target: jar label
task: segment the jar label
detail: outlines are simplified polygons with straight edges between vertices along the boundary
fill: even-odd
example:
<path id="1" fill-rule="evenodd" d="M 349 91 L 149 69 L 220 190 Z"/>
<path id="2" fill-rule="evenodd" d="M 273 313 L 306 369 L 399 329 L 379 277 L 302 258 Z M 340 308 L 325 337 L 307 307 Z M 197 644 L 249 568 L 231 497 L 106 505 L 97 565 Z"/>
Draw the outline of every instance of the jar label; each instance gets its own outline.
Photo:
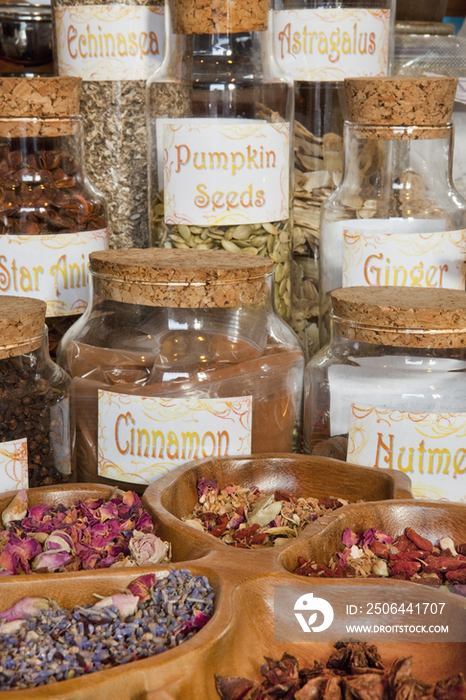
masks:
<path id="1" fill-rule="evenodd" d="M 56 7 L 54 11 L 56 31 L 58 66 L 60 76 L 80 77 L 87 81 L 104 81 L 147 80 L 163 61 L 165 46 L 165 24 L 164 7 L 150 7 L 141 5 L 108 4 L 110 5 L 86 5 L 70 7 Z"/>
<path id="2" fill-rule="evenodd" d="M 432 499 L 443 499 L 466 502 L 466 413 L 420 413 L 378 408 L 353 404 L 351 410 L 348 451 L 347 460 L 355 464 L 380 468 L 397 469 L 407 474 L 411 478 L 413 495 L 417 498 Z"/>
<path id="3" fill-rule="evenodd" d="M 275 57 L 282 69 L 294 80 L 317 81 L 342 81 L 346 77 L 387 76 L 388 62 L 390 19 L 390 9 L 338 8 L 321 9 L 300 9 L 275 11 L 273 17 L 273 45 Z"/>
<path id="4" fill-rule="evenodd" d="M 290 126 L 288 122 L 269 123 L 264 120 L 208 119 L 157 119 L 158 153 L 163 155 L 165 223 L 207 226 L 249 224 L 289 219 L 289 172 Z M 159 161 L 159 172 L 163 164 Z"/>
<path id="5" fill-rule="evenodd" d="M 360 286 L 388 286 L 433 287 L 455 289 L 464 289 L 466 281 L 466 229 L 454 231 L 426 233 L 388 233 L 363 231 L 352 228 L 344 228 L 343 233 L 344 244 L 343 251 L 343 287 Z"/>
<path id="6" fill-rule="evenodd" d="M 131 483 L 149 484 L 187 461 L 208 457 L 219 457 L 251 454 L 252 396 L 218 399 L 193 398 L 185 399 L 136 396 L 98 390 L 98 474 L 103 477 Z"/>
<path id="7" fill-rule="evenodd" d="M 0 443 L 0 494 L 12 490 L 17 490 L 29 487 L 28 474 L 28 455 L 27 438 L 21 438 L 21 439 Z"/>
<path id="8" fill-rule="evenodd" d="M 47 317 L 52 317 L 82 314 L 87 307 L 89 291 L 88 282 L 88 266 L 90 252 L 108 249 L 108 229 L 99 230 L 75 233 L 44 235 L 0 235 L 0 295 L 4 294 L 38 298 L 47 302 Z"/>

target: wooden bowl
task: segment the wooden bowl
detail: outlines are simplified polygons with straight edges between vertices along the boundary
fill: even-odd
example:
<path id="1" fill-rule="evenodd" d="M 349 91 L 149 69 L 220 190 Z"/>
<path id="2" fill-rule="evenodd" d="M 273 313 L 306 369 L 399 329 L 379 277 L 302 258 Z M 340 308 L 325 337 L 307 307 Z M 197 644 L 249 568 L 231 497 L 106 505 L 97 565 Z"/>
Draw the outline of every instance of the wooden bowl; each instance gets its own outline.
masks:
<path id="1" fill-rule="evenodd" d="M 315 560 L 326 566 L 334 553 L 342 551 L 342 535 L 346 528 L 359 532 L 372 528 L 381 530 L 394 537 L 402 534 L 406 527 L 411 527 L 424 537 L 437 544 L 442 537 L 451 537 L 455 544 L 466 543 L 466 505 L 436 501 L 412 501 L 405 501 L 356 504 L 336 512 L 333 517 L 318 534 L 312 537 L 304 537 L 295 541 L 284 551 L 279 553 L 279 563 L 288 571 L 292 572 L 298 566 L 298 557 Z M 295 579 L 302 578 L 296 575 Z"/>
<path id="2" fill-rule="evenodd" d="M 107 498 L 113 493 L 114 489 L 107 485 L 88 483 L 80 483 L 38 487 L 27 490 L 28 506 L 46 504 L 54 507 L 62 503 L 67 508 L 76 504 L 81 500 Z M 144 506 L 152 517 L 156 528 L 156 533 L 160 538 L 172 542 L 172 562 L 185 562 L 203 557 L 208 553 L 209 549 L 208 545 L 190 540 L 176 532 L 171 531 L 172 537 L 167 536 L 167 528 L 159 519 L 157 513 L 148 502 Z M 16 492 L 12 491 L 0 494 L 0 515 L 12 500 Z M 80 576 L 87 574 L 93 576 L 99 569 L 66 573 L 60 575 L 69 577 Z M 56 573 L 48 574 L 27 574 L 28 578 L 36 579 L 43 577 L 56 576 Z M 18 580 L 18 575 L 10 577 L 0 577 L 0 587 L 7 578 Z M 132 569 L 142 573 L 147 567 L 136 567 Z"/>
<path id="3" fill-rule="evenodd" d="M 148 693 L 146 700 L 220 700 L 215 688 L 214 676 L 240 676 L 261 681 L 260 667 L 264 656 L 278 659 L 286 652 L 297 657 L 300 662 L 300 667 L 313 665 L 314 659 L 325 663 L 333 649 L 333 644 L 315 641 L 288 643 L 274 641 L 274 626 L 273 611 L 275 586 L 292 584 L 302 587 L 303 593 L 309 590 L 309 579 L 295 582 L 289 575 L 277 574 L 245 582 L 236 589 L 233 596 L 235 613 L 222 637 L 215 641 L 211 639 L 191 659 L 190 666 L 185 666 L 182 673 L 178 672 L 178 677 L 172 680 L 172 668 L 166 667 L 163 674 L 167 682 L 152 693 Z M 384 665 L 388 667 L 399 657 L 413 656 L 413 676 L 432 683 L 461 672 L 466 675 L 466 643 L 432 643 L 388 642 L 376 644 Z M 460 596 L 452 596 L 455 605 L 461 605 L 461 601 L 455 601 Z M 314 588 L 321 589 L 326 585 L 318 584 Z M 341 584 L 337 580 L 333 585 Z"/>
<path id="4" fill-rule="evenodd" d="M 5 690 L 1 692 L 2 700 L 88 700 L 94 697 L 105 700 L 145 698 L 145 689 L 159 686 L 163 677 L 162 672 L 167 663 L 172 670 L 183 668 L 211 636 L 221 636 L 224 628 L 224 619 L 231 616 L 232 591 L 228 584 L 222 584 L 219 575 L 209 568 L 194 563 L 188 566 L 193 575 L 206 575 L 216 595 L 214 613 L 208 624 L 193 637 L 175 648 L 155 656 L 79 677 L 74 679 L 23 690 Z M 81 576 L 66 577 L 62 573 L 32 581 L 30 577 L 5 577 L 2 583 L 0 609 L 5 610 L 24 596 L 49 597 L 64 607 L 71 608 L 77 605 L 85 605 L 96 601 L 94 595 L 107 596 L 123 592 L 129 583 L 142 573 L 167 571 L 167 565 L 141 569 L 136 568 L 113 570 L 98 570 L 91 573 L 84 571 Z M 176 564 L 172 569 L 186 568 Z"/>
<path id="5" fill-rule="evenodd" d="M 340 497 L 350 501 L 374 501 L 411 497 L 410 479 L 400 472 L 362 467 L 326 457 L 291 454 L 265 454 L 242 457 L 205 459 L 187 463 L 166 475 L 149 486 L 142 499 L 144 504 L 158 515 L 159 521 L 165 525 L 168 539 L 181 532 L 185 537 L 218 551 L 228 548 L 235 559 L 254 556 L 275 557 L 278 549 L 273 547 L 251 550 L 238 549 L 225 544 L 208 533 L 204 533 L 184 523 L 181 519 L 190 515 L 198 499 L 197 488 L 198 479 L 204 477 L 218 482 L 221 489 L 230 484 L 252 487 L 256 486 L 268 495 L 278 489 L 285 491 L 296 497 Z M 318 532 L 333 514 L 329 514 L 308 525 L 304 532 L 297 539 Z M 290 545 L 280 545 L 280 551 Z"/>

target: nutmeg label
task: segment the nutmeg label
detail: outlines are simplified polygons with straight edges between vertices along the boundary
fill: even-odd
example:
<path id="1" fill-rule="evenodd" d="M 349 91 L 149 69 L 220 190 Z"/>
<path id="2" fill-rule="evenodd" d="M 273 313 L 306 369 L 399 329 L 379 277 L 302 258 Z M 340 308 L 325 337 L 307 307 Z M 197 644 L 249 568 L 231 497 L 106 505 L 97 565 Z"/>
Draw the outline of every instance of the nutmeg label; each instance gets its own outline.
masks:
<path id="1" fill-rule="evenodd" d="M 342 286 L 389 286 L 432 287 L 454 289 L 465 289 L 466 279 L 466 230 L 448 231 L 429 233 L 388 233 L 363 231 L 352 228 L 345 228 L 343 232 L 344 243 L 343 250 L 343 271 Z"/>
<path id="2" fill-rule="evenodd" d="M 140 5 L 111 4 L 109 5 L 86 5 L 71 7 L 55 7 L 55 15 L 59 76 L 81 77 L 85 81 L 146 80 L 160 65 L 164 57 L 165 29 L 164 7 L 151 7 Z"/>
<path id="3" fill-rule="evenodd" d="M 13 490 L 17 490 L 29 487 L 28 474 L 28 450 L 26 437 L 21 439 L 0 443 L 0 493 Z"/>
<path id="4" fill-rule="evenodd" d="M 351 463 L 378 468 L 397 469 L 407 474 L 411 478 L 413 495 L 417 498 L 432 499 L 444 499 L 455 501 L 466 502 L 466 413 L 425 413 L 376 408 L 372 406 L 352 404 L 351 411 L 347 460 Z"/>
<path id="5" fill-rule="evenodd" d="M 273 17 L 273 41 L 275 58 L 286 73 L 294 80 L 318 81 L 341 81 L 346 77 L 387 76 L 388 66 L 390 10 L 355 8 L 323 8 L 321 9 L 300 9 L 275 11 Z"/>
<path id="6" fill-rule="evenodd" d="M 219 457 L 251 454 L 252 396 L 218 399 L 188 399 L 145 397 L 98 390 L 98 474 L 103 477 L 131 483 L 149 484 L 187 461 L 208 457 Z"/>
<path id="7" fill-rule="evenodd" d="M 158 119 L 157 124 L 158 153 L 163 155 L 163 166 L 159 160 L 159 173 L 163 167 L 164 187 L 165 223 L 207 226 L 245 224 L 284 220 L 289 217 L 289 173 L 290 127 L 288 122 L 269 123 L 264 120 L 208 119 Z"/>
<path id="8" fill-rule="evenodd" d="M 94 231 L 48 235 L 0 235 L 0 294 L 39 298 L 47 302 L 47 317 L 83 314 L 87 306 L 89 294 L 89 278 L 88 271 L 89 255 L 92 251 L 108 249 L 108 232 L 106 228 Z"/>

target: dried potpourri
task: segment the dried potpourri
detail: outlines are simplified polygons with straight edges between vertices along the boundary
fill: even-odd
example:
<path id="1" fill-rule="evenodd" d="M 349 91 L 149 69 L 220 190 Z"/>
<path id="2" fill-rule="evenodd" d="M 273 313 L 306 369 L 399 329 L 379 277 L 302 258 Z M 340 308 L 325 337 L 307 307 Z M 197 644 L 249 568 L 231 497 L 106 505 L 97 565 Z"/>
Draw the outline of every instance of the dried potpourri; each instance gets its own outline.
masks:
<path id="1" fill-rule="evenodd" d="M 251 549 L 279 545 L 299 535 L 309 523 L 314 521 L 319 517 L 348 503 L 344 499 L 330 497 L 325 499 L 305 498 L 295 498 L 291 495 L 282 491 L 276 491 L 271 495 L 266 495 L 256 487 L 249 488 L 236 485 L 229 485 L 220 490 L 217 482 L 202 478 L 198 480 L 199 501 L 190 516 L 183 521 L 200 530 L 208 532 L 225 543 L 240 548 Z"/>
<path id="2" fill-rule="evenodd" d="M 285 652 L 279 661 L 264 656 L 266 663 L 261 665 L 262 682 L 238 677 L 215 677 L 217 691 L 221 700 L 466 700 L 466 683 L 461 673 L 448 679 L 439 681 L 434 686 L 412 677 L 412 657 L 400 658 L 393 663 L 389 670 L 384 667 L 375 645 L 357 642 L 338 642 L 334 645 L 336 650 L 329 658 L 325 667 L 321 662 L 314 661 L 313 667 L 299 669 L 299 660 Z"/>
<path id="3" fill-rule="evenodd" d="M 0 533 L 0 576 L 20 574 L 74 571 L 86 569 L 148 565 L 170 561 L 170 545 L 154 535 L 154 524 L 150 515 L 143 509 L 140 499 L 134 492 L 128 491 L 108 499 L 88 499 L 66 508 L 63 504 L 53 507 L 45 504 L 28 507 L 26 490 L 18 492 L 13 500 L 1 515 L 4 528 Z"/>
<path id="4" fill-rule="evenodd" d="M 343 533 L 342 540 L 344 550 L 333 555 L 328 566 L 299 557 L 298 566 L 293 572 L 299 575 L 326 578 L 346 578 L 388 577 L 400 580 L 407 580 L 433 586 L 447 585 L 457 587 L 456 592 L 466 595 L 466 544 L 455 545 L 450 537 L 441 538 L 438 545 L 423 537 L 412 528 L 408 527 L 403 534 L 395 538 L 382 531 L 371 528 L 362 533 L 356 533 L 347 527 Z"/>
<path id="5" fill-rule="evenodd" d="M 210 620 L 213 610 L 214 593 L 206 577 L 192 575 L 190 571 L 182 569 L 140 576 L 131 583 L 125 593 L 103 598 L 93 605 L 78 606 L 71 610 L 64 609 L 50 599 L 29 597 L 21 599 L 10 609 L 0 613 L 0 690 L 30 688 L 80 676 L 161 653 L 177 646 L 192 637 Z"/>

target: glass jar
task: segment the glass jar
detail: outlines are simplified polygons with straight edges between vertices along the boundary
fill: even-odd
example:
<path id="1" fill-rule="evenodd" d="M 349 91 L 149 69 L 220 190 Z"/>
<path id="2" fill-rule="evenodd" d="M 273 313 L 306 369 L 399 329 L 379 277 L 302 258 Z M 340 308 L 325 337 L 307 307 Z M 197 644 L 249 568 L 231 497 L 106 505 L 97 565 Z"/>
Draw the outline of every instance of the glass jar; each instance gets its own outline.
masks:
<path id="1" fill-rule="evenodd" d="M 149 246 L 146 107 L 146 81 L 162 62 L 164 54 L 165 34 L 164 0 L 125 0 L 106 2 L 98 0 L 52 0 L 58 72 L 59 76 L 79 76 L 83 80 L 81 107 L 84 124 L 84 143 L 87 167 L 92 179 L 107 198 L 109 210 L 109 230 L 112 247 L 145 247 Z"/>
<path id="2" fill-rule="evenodd" d="M 395 49 L 394 70 L 396 74 L 413 76 L 430 75 L 458 77 L 458 84 L 452 116 L 452 120 L 455 130 L 455 147 L 453 155 L 453 179 L 455 186 L 464 198 L 466 194 L 466 163 L 463 155 L 466 144 L 466 37 L 454 35 L 455 28 L 453 24 L 443 22 L 429 23 L 421 22 L 406 24 L 401 27 L 401 23 L 397 23 L 395 39 Z"/>
<path id="3" fill-rule="evenodd" d="M 302 347 L 293 332 L 274 310 L 272 296 L 273 280 L 271 260 L 217 251 L 134 249 L 125 251 L 114 250 L 90 254 L 90 271 L 93 284 L 93 302 L 81 319 L 67 333 L 60 344 L 59 362 L 72 375 L 76 392 L 79 480 L 118 484 L 126 488 L 128 483 L 141 492 L 147 484 L 188 460 L 205 457 L 268 452 L 290 452 L 298 448 L 304 365 Z"/>
<path id="4" fill-rule="evenodd" d="M 0 75 L 8 76 L 19 75 L 26 77 L 55 74 L 53 59 L 51 6 L 45 0 L 43 4 L 39 2 L 33 4 L 24 0 L 2 0 L 0 8 Z"/>
<path id="5" fill-rule="evenodd" d="M 4 296 L 0 302 L 0 492 L 42 486 L 72 482 L 76 481 L 74 450 L 74 412 L 72 382 L 69 376 L 50 359 L 45 321 L 46 303 L 38 299 Z"/>
<path id="6" fill-rule="evenodd" d="M 291 253 L 290 230 L 290 157 L 291 149 L 290 126 L 293 116 L 293 92 L 291 83 L 279 71 L 265 37 L 269 5 L 269 0 L 253 0 L 247 8 L 242 0 L 226 0 L 221 4 L 208 1 L 199 6 L 198 0 L 172 0 L 171 13 L 174 45 L 162 67 L 148 82 L 149 105 L 151 234 L 152 245 L 167 248 L 207 250 L 216 249 L 271 258 L 275 264 L 275 301 L 277 310 L 285 319 L 289 318 L 291 291 L 290 273 Z"/>
<path id="7" fill-rule="evenodd" d="M 307 453 L 330 456 L 356 464 L 378 468 L 399 469 L 411 478 L 414 496 L 419 498 L 444 499 L 466 502 L 466 445 L 464 439 L 466 424 L 466 293 L 458 290 L 388 287 L 355 287 L 335 290 L 331 294 L 333 308 L 330 343 L 318 353 L 305 368 L 304 449 Z"/>
<path id="8" fill-rule="evenodd" d="M 63 79 L 55 78 L 0 78 L 1 105 L 0 110 L 0 295 L 7 294 L 40 298 L 47 302 L 50 350 L 53 356 L 63 334 L 86 308 L 88 297 L 88 256 L 91 251 L 107 248 L 106 207 L 102 194 L 93 187 L 87 178 L 84 166 L 82 122 L 79 113 L 80 79 Z"/>
<path id="9" fill-rule="evenodd" d="M 319 305 L 317 252 L 321 206 L 326 197 L 340 184 L 343 165 L 343 122 L 346 116 L 343 80 L 347 77 L 387 75 L 391 69 L 395 0 L 273 0 L 271 31 L 275 58 L 280 67 L 294 82 L 295 99 L 294 168 L 293 248 L 291 324 L 303 343 L 308 360 L 318 348 L 318 309 Z"/>
<path id="10" fill-rule="evenodd" d="M 451 179 L 451 159 L 453 144 L 453 127 L 450 122 L 456 87 L 456 78 L 419 78 L 397 77 L 393 78 L 352 79 L 345 80 L 350 121 L 345 123 L 345 167 L 341 184 L 322 206 L 320 253 L 320 332 L 322 345 L 328 337 L 331 289 L 362 285 L 414 286 L 465 289 L 466 223 L 466 203 L 455 189 Z"/>

